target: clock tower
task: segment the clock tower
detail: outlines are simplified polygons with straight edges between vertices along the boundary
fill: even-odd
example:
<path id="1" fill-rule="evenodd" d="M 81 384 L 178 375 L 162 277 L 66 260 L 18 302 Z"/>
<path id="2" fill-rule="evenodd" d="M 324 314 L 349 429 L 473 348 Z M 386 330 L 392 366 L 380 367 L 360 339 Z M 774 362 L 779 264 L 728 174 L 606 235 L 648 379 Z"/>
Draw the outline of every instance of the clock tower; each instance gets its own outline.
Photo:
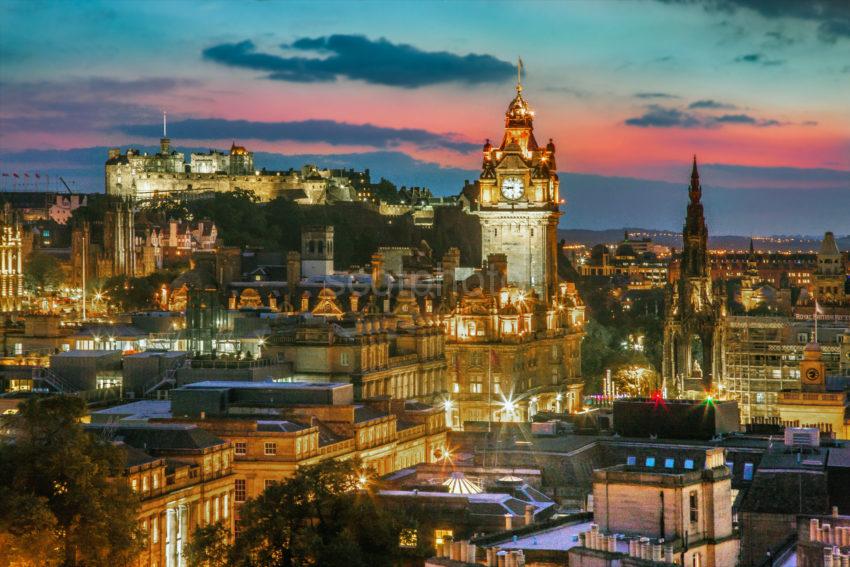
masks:
<path id="1" fill-rule="evenodd" d="M 476 202 L 471 204 L 472 211 L 479 216 L 482 233 L 482 261 L 492 254 L 505 254 L 507 258 L 507 281 L 523 289 L 533 289 L 547 302 L 556 295 L 557 275 L 557 228 L 559 216 L 559 180 L 556 172 L 555 147 L 551 139 L 545 146 L 538 145 L 533 132 L 534 113 L 522 95 L 522 85 L 518 81 L 515 98 L 509 104 L 505 117 L 504 133 L 500 145 L 495 148 L 488 140 L 483 149 L 483 162 Z"/>
<path id="2" fill-rule="evenodd" d="M 825 377 L 826 371 L 824 362 L 822 360 L 820 345 L 816 341 L 806 345 L 803 352 L 803 359 L 800 365 L 800 375 L 801 387 L 803 391 L 825 391 Z"/>

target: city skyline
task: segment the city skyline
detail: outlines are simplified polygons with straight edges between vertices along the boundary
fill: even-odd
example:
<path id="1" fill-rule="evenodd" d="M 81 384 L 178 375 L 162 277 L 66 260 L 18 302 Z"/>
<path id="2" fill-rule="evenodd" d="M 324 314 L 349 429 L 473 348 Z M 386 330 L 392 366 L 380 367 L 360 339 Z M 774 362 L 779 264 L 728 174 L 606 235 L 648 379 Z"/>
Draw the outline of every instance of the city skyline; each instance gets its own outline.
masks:
<path id="1" fill-rule="evenodd" d="M 810 8 L 775 2 L 771 7 L 729 0 L 699 3 L 647 1 L 638 3 L 499 4 L 450 4 L 437 11 L 418 4 L 401 8 L 384 4 L 337 5 L 331 16 L 321 6 L 248 4 L 237 17 L 215 2 L 196 7 L 176 2 L 166 16 L 160 5 L 133 8 L 89 2 L 70 12 L 50 4 L 6 3 L 3 21 L 0 130 L 0 161 L 3 171 L 59 169 L 73 159 L 71 149 L 154 144 L 161 133 L 161 111 L 169 113 L 169 134 L 180 147 L 227 147 L 235 139 L 256 151 L 285 155 L 273 161 L 287 163 L 304 156 L 342 165 L 377 164 L 378 173 L 402 184 L 432 185 L 439 194 L 457 194 L 464 178 L 478 169 L 483 140 L 499 136 L 498 117 L 512 94 L 518 55 L 524 59 L 526 93 L 541 122 L 540 139 L 555 139 L 568 205 L 561 228 L 678 228 L 691 153 L 697 153 L 704 168 L 708 222 L 717 233 L 810 234 L 850 231 L 838 211 L 850 203 L 850 113 L 843 102 L 850 86 L 848 11 L 839 3 L 813 3 Z M 50 32 L 35 42 L 24 32 L 34 27 Z M 404 26 L 413 17 L 421 26 Z"/>

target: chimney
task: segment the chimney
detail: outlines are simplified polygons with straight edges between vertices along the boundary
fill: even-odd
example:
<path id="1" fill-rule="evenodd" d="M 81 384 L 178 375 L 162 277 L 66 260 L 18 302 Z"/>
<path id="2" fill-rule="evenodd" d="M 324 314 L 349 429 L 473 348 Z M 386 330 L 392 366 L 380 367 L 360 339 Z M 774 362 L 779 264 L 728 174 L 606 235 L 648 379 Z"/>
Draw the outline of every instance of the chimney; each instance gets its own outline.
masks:
<path id="1" fill-rule="evenodd" d="M 525 524 L 527 526 L 533 523 L 534 513 L 534 506 L 530 505 L 525 505 L 525 510 L 524 514 Z"/>
<path id="2" fill-rule="evenodd" d="M 504 514 L 505 522 L 505 530 L 510 532 L 513 528 L 513 514 L 509 513 Z"/>
<path id="3" fill-rule="evenodd" d="M 359 312 L 359 301 L 360 297 L 358 292 L 352 292 L 350 296 L 350 311 L 354 313 Z"/>
<path id="4" fill-rule="evenodd" d="M 301 279 L 301 254 L 297 251 L 289 251 L 287 255 L 287 289 L 291 303 L 294 307 L 295 302 L 294 300 L 297 287 Z"/>
<path id="5" fill-rule="evenodd" d="M 372 286 L 374 290 L 383 288 L 383 270 L 384 258 L 383 253 L 377 252 L 372 254 L 371 259 L 371 270 Z"/>

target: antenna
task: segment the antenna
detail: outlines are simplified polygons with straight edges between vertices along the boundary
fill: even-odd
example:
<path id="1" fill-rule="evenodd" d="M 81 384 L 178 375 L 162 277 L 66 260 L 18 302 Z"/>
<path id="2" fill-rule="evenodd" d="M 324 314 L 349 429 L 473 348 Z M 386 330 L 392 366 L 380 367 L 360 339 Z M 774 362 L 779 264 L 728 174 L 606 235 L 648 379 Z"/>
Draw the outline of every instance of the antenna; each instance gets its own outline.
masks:
<path id="1" fill-rule="evenodd" d="M 517 74 L 517 91 L 520 92 L 522 91 L 521 75 L 524 66 L 521 57 L 518 57 Z"/>

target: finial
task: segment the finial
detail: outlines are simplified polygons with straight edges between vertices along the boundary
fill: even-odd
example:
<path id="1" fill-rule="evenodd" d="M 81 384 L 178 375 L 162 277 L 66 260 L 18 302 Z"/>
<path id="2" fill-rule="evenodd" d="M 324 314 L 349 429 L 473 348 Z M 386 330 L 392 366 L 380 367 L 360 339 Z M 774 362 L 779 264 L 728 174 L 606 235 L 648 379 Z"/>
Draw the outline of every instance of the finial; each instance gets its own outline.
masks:
<path id="1" fill-rule="evenodd" d="M 517 84 L 516 88 L 518 93 L 521 93 L 522 89 L 522 82 L 521 84 L 522 76 L 522 71 L 524 66 L 521 57 L 518 57 L 517 74 Z"/>
<path id="2" fill-rule="evenodd" d="M 694 154 L 693 159 L 692 178 L 697 178 L 699 177 L 697 165 L 697 158 L 696 154 Z"/>

